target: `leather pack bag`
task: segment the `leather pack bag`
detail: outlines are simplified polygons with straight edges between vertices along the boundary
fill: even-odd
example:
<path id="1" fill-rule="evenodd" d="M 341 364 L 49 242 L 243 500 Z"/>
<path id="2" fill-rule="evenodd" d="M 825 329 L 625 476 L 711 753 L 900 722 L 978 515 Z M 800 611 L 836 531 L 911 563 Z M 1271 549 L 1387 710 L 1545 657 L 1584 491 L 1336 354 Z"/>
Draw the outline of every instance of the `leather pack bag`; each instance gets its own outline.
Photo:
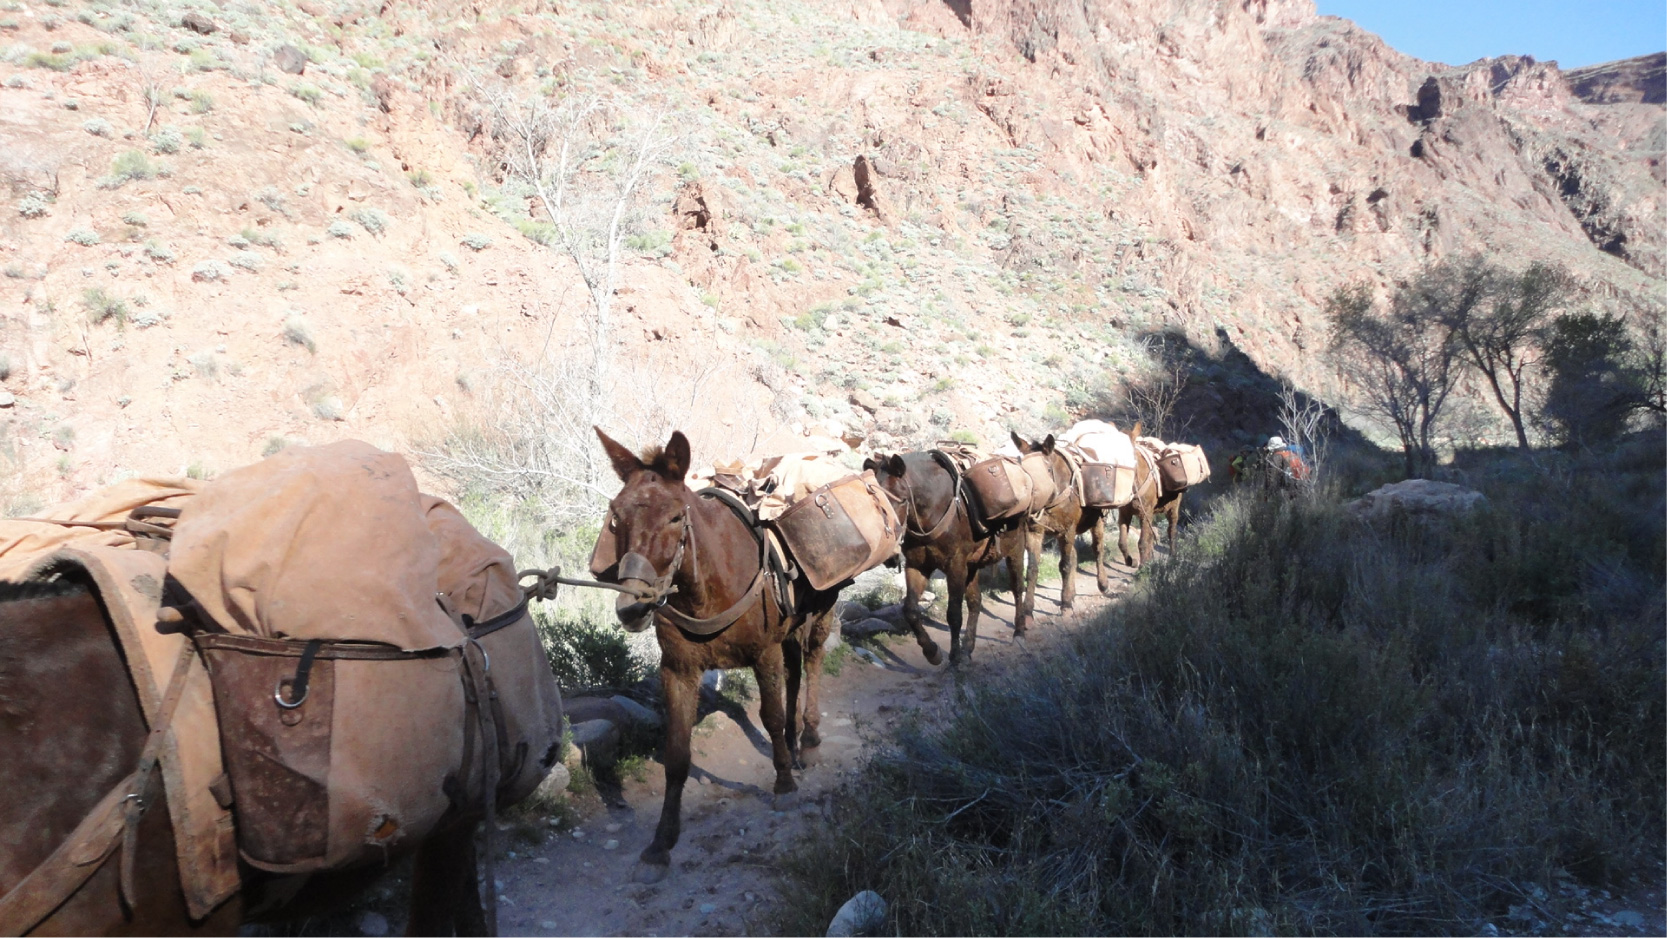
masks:
<path id="1" fill-rule="evenodd" d="M 1085 507 L 1105 509 L 1120 508 L 1132 501 L 1135 493 L 1135 467 L 1085 461 L 1081 468 L 1082 499 Z"/>
<path id="2" fill-rule="evenodd" d="M 1173 443 L 1164 446 L 1156 456 L 1161 486 L 1164 494 L 1171 494 L 1201 483 L 1210 477 L 1210 470 L 1207 458 L 1201 447 L 1189 444 Z"/>
<path id="3" fill-rule="evenodd" d="M 1034 486 L 1030 476 L 1022 466 L 1020 460 L 1005 456 L 995 456 L 980 461 L 967 470 L 965 478 L 969 484 L 982 516 L 986 521 L 999 521 L 1021 516 L 1030 510 Z"/>
<path id="4" fill-rule="evenodd" d="M 867 470 L 820 486 L 795 500 L 772 522 L 781 539 L 813 588 L 823 590 L 832 588 L 881 563 L 895 553 L 903 531 L 892 504 L 880 488 L 872 471 Z"/>

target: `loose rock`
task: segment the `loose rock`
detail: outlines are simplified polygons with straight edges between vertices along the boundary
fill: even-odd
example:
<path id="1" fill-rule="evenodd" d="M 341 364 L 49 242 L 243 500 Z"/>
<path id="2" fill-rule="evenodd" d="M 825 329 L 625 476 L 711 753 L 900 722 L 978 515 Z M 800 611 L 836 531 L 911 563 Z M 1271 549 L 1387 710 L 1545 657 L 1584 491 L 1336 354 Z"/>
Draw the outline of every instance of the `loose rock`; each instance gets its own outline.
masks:
<path id="1" fill-rule="evenodd" d="M 871 890 L 865 890 L 855 895 L 839 909 L 826 932 L 827 938 L 851 938 L 855 936 L 873 934 L 884 924 L 887 908 L 885 900 L 877 893 Z"/>
<path id="2" fill-rule="evenodd" d="M 181 25 L 199 34 L 206 35 L 214 33 L 217 29 L 213 21 L 201 13 L 193 11 L 185 14 L 181 20 Z"/>
<path id="3" fill-rule="evenodd" d="M 358 917 L 355 926 L 360 934 L 374 938 L 382 938 L 390 933 L 390 926 L 386 917 L 376 911 L 366 911 Z"/>
<path id="4" fill-rule="evenodd" d="M 890 620 L 872 617 L 859 621 L 846 624 L 843 630 L 846 634 L 857 636 L 891 632 L 896 630 L 897 624 Z"/>
<path id="5" fill-rule="evenodd" d="M 295 75 L 302 75 L 308 62 L 308 58 L 306 54 L 293 45 L 286 44 L 279 47 L 273 54 L 273 64 L 282 72 Z"/>
<path id="6" fill-rule="evenodd" d="M 1467 512 L 1485 503 L 1486 499 L 1482 493 L 1457 485 L 1421 479 L 1410 479 L 1382 487 L 1348 504 L 1349 510 L 1358 516 L 1370 520 L 1379 520 L 1398 514 L 1419 517 L 1435 517 Z"/>
<path id="7" fill-rule="evenodd" d="M 612 765 L 616 758 L 621 735 L 619 729 L 611 720 L 593 720 L 571 726 L 573 749 L 581 753 L 584 766 L 595 767 Z"/>

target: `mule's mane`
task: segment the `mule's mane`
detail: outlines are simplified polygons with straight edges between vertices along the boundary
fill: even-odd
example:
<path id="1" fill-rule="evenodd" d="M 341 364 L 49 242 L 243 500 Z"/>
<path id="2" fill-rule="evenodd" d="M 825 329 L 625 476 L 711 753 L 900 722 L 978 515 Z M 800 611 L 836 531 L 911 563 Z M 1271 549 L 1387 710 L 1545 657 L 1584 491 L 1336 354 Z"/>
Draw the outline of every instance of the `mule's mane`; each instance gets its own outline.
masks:
<path id="1" fill-rule="evenodd" d="M 644 465 L 652 469 L 661 469 L 665 457 L 664 446 L 660 444 L 653 444 L 644 449 L 639 458 Z"/>
<path id="2" fill-rule="evenodd" d="M 88 591 L 88 582 L 78 577 L 59 577 L 49 579 L 21 581 L 0 581 L 0 603 L 33 600 L 70 595 Z"/>

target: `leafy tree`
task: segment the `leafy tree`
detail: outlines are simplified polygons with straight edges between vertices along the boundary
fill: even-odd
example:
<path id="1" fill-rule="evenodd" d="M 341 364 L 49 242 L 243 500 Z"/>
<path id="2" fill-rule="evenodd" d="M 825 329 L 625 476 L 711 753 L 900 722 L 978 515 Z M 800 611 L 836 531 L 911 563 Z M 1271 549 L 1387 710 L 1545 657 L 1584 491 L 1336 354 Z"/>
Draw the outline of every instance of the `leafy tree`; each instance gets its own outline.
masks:
<path id="1" fill-rule="evenodd" d="M 1432 267 L 1398 290 L 1386 308 L 1380 311 L 1367 285 L 1359 284 L 1338 289 L 1327 304 L 1332 326 L 1330 349 L 1343 371 L 1356 382 L 1364 399 L 1363 411 L 1387 421 L 1395 428 L 1404 449 L 1406 473 L 1411 477 L 1423 476 L 1435 463 L 1434 431 L 1446 403 L 1458 380 L 1462 361 L 1451 323 L 1468 318 L 1487 296 L 1488 278 L 1466 269 Z"/>
<path id="2" fill-rule="evenodd" d="M 1520 449 L 1529 449 L 1523 412 L 1526 375 L 1540 357 L 1540 337 L 1552 313 L 1567 300 L 1573 289 L 1571 278 L 1564 269 L 1536 262 L 1520 274 L 1505 273 L 1476 258 L 1434 269 L 1429 276 L 1455 280 L 1448 292 L 1462 293 L 1473 288 L 1487 295 L 1483 302 L 1456 305 L 1445 311 L 1450 329 L 1467 363 L 1485 377 L 1495 400 L 1512 424 Z"/>
<path id="3" fill-rule="evenodd" d="M 1643 377 L 1634 362 L 1635 344 L 1621 315 L 1568 312 L 1553 319 L 1544 336 L 1543 363 L 1550 376 L 1542 414 L 1558 436 L 1566 442 L 1584 445 L 1614 439 L 1624 432 L 1628 418 L 1635 409 L 1645 404 Z"/>

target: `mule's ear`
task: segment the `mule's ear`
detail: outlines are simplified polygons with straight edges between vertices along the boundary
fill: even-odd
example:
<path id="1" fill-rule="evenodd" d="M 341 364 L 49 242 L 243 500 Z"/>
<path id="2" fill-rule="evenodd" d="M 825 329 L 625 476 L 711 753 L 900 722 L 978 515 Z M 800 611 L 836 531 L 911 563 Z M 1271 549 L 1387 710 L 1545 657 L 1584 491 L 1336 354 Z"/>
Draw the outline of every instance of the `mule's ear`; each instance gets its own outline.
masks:
<path id="1" fill-rule="evenodd" d="M 1017 450 L 1022 454 L 1030 452 L 1032 447 L 1014 431 L 1010 430 L 1010 436 Z"/>
<path id="2" fill-rule="evenodd" d="M 1132 428 L 1129 432 L 1130 438 L 1138 438 L 1141 434 L 1143 423 L 1137 420 Z"/>
<path id="3" fill-rule="evenodd" d="M 904 475 L 906 471 L 906 465 L 901 455 L 897 454 L 893 454 L 888 457 L 886 464 L 887 469 L 892 475 L 900 477 Z"/>
<path id="4" fill-rule="evenodd" d="M 650 467 L 668 481 L 675 482 L 683 481 L 690 466 L 690 445 L 685 435 L 679 431 L 675 431 L 659 456 Z"/>
<path id="5" fill-rule="evenodd" d="M 633 475 L 645 468 L 641 460 L 626 447 L 612 439 L 599 428 L 593 427 L 621 482 L 628 482 Z"/>
<path id="6" fill-rule="evenodd" d="M 1048 434 L 1044 440 L 1040 448 L 1043 453 L 1050 455 L 1054 452 L 1056 444 L 1055 438 L 1053 434 Z"/>
<path id="7" fill-rule="evenodd" d="M 872 457 L 865 458 L 861 467 L 863 471 L 873 471 L 877 472 L 883 468 L 880 461 Z"/>

